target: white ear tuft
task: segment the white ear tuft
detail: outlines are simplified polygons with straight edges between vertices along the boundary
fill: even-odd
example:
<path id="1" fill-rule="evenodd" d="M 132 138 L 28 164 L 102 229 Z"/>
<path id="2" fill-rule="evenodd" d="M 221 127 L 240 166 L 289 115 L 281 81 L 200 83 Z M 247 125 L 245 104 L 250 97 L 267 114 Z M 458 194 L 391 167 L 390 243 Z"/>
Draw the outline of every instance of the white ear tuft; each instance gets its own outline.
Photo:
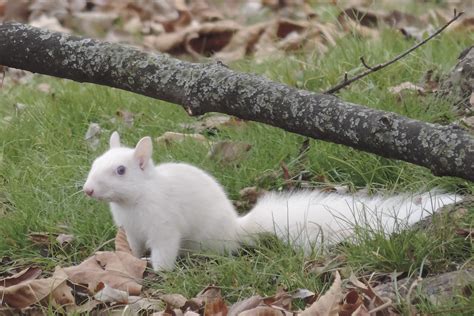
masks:
<path id="1" fill-rule="evenodd" d="M 143 170 L 146 166 L 150 159 L 152 154 L 152 142 L 151 138 L 147 136 L 147 137 L 142 138 L 137 144 L 135 148 L 134 156 L 138 161 L 141 169 Z"/>
<path id="2" fill-rule="evenodd" d="M 120 147 L 120 137 L 117 131 L 114 131 L 111 135 L 109 142 L 110 148 L 116 148 Z"/>

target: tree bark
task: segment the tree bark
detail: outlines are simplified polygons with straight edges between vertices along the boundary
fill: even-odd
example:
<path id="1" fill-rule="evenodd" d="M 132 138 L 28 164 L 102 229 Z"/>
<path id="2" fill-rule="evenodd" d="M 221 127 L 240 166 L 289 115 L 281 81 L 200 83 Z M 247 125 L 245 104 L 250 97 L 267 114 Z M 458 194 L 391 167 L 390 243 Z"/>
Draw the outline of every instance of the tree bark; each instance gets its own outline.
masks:
<path id="1" fill-rule="evenodd" d="M 443 126 L 410 119 L 397 114 L 368 108 L 341 100 L 334 96 L 301 90 L 268 80 L 261 76 L 233 71 L 221 63 L 198 64 L 178 60 L 163 54 L 152 54 L 129 47 L 66 34 L 52 32 L 17 23 L 5 23 L 0 25 L 0 64 L 6 66 L 82 82 L 89 82 L 118 88 L 181 105 L 191 115 L 199 115 L 209 112 L 220 112 L 236 116 L 243 119 L 261 122 L 303 135 L 348 146 L 389 158 L 399 159 L 429 168 L 435 175 L 455 176 L 474 181 L 474 137 L 456 125 Z"/>
<path id="2" fill-rule="evenodd" d="M 467 270 L 452 271 L 426 278 L 414 285 L 416 278 L 406 278 L 401 280 L 383 284 L 375 287 L 374 290 L 379 296 L 392 298 L 392 301 L 396 302 L 398 297 L 411 300 L 416 299 L 418 294 L 422 294 L 434 304 L 439 304 L 448 301 L 452 301 L 455 296 L 458 295 L 471 296 L 472 286 L 474 283 L 474 269 L 465 269 Z M 410 291 L 410 287 L 413 287 L 412 292 L 409 298 L 406 298 Z"/>

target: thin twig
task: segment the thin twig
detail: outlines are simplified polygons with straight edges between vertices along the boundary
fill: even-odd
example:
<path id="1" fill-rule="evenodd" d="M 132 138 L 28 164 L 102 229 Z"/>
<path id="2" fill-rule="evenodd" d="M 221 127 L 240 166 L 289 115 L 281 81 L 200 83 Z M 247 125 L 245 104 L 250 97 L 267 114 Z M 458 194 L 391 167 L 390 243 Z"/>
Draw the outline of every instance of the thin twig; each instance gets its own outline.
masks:
<path id="1" fill-rule="evenodd" d="M 367 69 L 372 70 L 373 68 L 374 67 L 369 66 L 366 62 L 363 56 L 361 56 L 360 59 L 361 62 Z"/>
<path id="2" fill-rule="evenodd" d="M 373 72 L 377 71 L 390 65 L 394 63 L 407 55 L 429 41 L 433 38 L 439 34 L 451 24 L 459 18 L 464 12 L 458 12 L 454 9 L 454 17 L 443 26 L 435 32 L 425 39 L 418 43 L 414 46 L 390 60 L 384 63 L 371 67 L 366 64 L 364 59 L 362 56 L 360 59 L 362 63 L 367 70 L 349 79 L 346 73 L 342 82 L 324 92 L 326 94 L 332 94 L 347 86 L 353 82 L 358 80 L 368 75 Z"/>

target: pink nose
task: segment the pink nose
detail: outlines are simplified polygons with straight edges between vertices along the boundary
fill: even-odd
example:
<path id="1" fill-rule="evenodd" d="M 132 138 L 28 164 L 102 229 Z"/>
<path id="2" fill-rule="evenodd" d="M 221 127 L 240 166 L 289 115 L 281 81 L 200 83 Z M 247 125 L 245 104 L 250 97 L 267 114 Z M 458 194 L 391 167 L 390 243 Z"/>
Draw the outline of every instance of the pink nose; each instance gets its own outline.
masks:
<path id="1" fill-rule="evenodd" d="M 92 196 L 94 192 L 94 190 L 92 189 L 88 189 L 84 188 L 85 195 L 86 193 L 88 196 Z"/>

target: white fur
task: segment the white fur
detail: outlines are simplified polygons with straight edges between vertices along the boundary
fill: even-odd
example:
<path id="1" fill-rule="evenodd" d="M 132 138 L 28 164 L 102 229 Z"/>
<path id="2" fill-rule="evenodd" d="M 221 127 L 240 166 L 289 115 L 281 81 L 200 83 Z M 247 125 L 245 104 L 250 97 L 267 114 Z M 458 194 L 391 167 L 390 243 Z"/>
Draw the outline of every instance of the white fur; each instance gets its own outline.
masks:
<path id="1" fill-rule="evenodd" d="M 91 193 L 92 197 L 109 202 L 115 225 L 124 227 L 134 256 L 142 256 L 146 249 L 151 249 L 151 260 L 154 270 L 173 269 L 176 258 L 180 253 L 201 249 L 207 249 L 219 252 L 233 251 L 244 241 L 251 241 L 259 232 L 274 232 L 278 237 L 308 251 L 322 242 L 333 243 L 352 236 L 355 225 L 377 227 L 390 234 L 400 224 L 411 224 L 433 212 L 440 206 L 455 202 L 455 195 L 430 192 L 415 196 L 401 195 L 389 197 L 361 197 L 314 191 L 303 191 L 292 193 L 271 193 L 260 199 L 254 209 L 240 218 L 223 189 L 214 178 L 202 170 L 184 163 L 165 163 L 155 167 L 151 159 L 152 143 L 149 137 L 142 138 L 135 149 L 120 147 L 119 135 L 115 131 L 110 138 L 110 149 L 95 160 L 84 185 L 84 191 Z M 122 176 L 117 173 L 118 166 L 124 166 L 126 171 Z"/>
<path id="2" fill-rule="evenodd" d="M 242 227 L 252 234 L 259 232 L 273 232 L 281 239 L 301 247 L 307 252 L 311 251 L 314 247 L 323 244 L 330 245 L 352 237 L 357 226 L 388 234 L 419 221 L 431 214 L 437 209 L 460 200 L 458 196 L 451 194 L 444 194 L 433 191 L 415 195 L 404 194 L 385 197 L 380 195 L 374 196 L 362 196 L 323 192 L 319 191 L 301 191 L 292 193 L 271 193 L 264 196 L 250 212 L 239 220 Z"/>

